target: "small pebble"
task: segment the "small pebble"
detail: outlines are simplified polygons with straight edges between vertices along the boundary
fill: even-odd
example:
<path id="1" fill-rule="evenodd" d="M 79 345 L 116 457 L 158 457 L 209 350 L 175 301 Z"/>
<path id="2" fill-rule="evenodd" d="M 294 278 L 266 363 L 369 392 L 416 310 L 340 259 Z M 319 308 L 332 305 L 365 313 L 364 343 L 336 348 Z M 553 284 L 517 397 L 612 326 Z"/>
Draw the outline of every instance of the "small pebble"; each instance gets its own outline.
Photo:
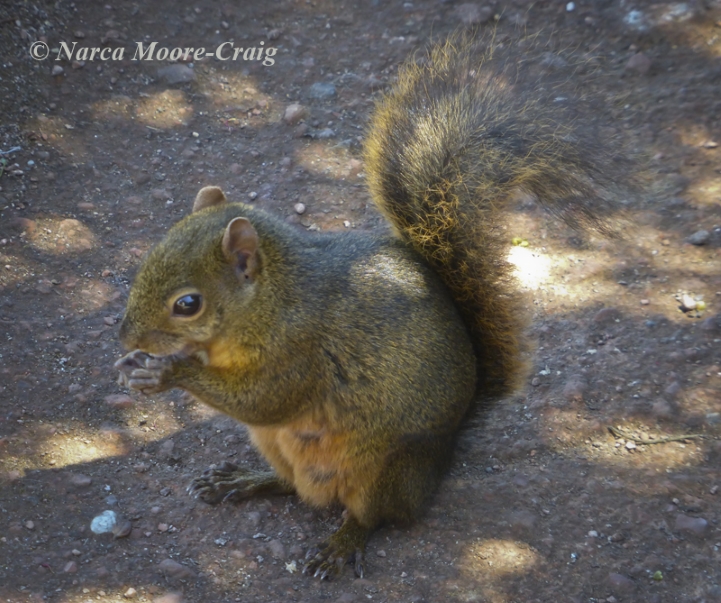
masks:
<path id="1" fill-rule="evenodd" d="M 652 62 L 646 55 L 640 52 L 633 55 L 626 64 L 625 68 L 626 70 L 635 72 L 641 75 L 645 75 L 650 69 Z"/>
<path id="2" fill-rule="evenodd" d="M 627 577 L 623 575 L 616 573 L 609 573 L 608 577 L 610 585 L 614 590 L 619 591 L 630 591 L 635 589 L 635 585 L 634 581 Z"/>
<path id="3" fill-rule="evenodd" d="M 34 530 L 35 526 L 34 522 L 31 520 L 29 520 L 24 523 L 25 527 L 29 530 Z"/>
<path id="4" fill-rule="evenodd" d="M 65 72 L 64 71 L 63 67 L 59 65 L 54 65 L 52 69 L 52 75 L 55 76 L 61 75 Z"/>
<path id="5" fill-rule="evenodd" d="M 190 568 L 171 559 L 166 559 L 159 563 L 160 570 L 169 578 L 179 579 L 178 580 L 190 578 L 195 576 L 195 572 Z"/>
<path id="6" fill-rule="evenodd" d="M 463 24 L 473 26 L 485 24 L 493 18 L 493 11 L 491 7 L 472 3 L 463 3 L 456 8 L 456 15 L 459 17 Z"/>
<path id="7" fill-rule="evenodd" d="M 317 133 L 316 136 L 317 139 L 326 139 L 333 138 L 337 135 L 336 134 L 334 130 L 330 128 L 324 128 L 324 129 Z"/>
<path id="8" fill-rule="evenodd" d="M 693 245 L 700 246 L 705 245 L 709 241 L 710 237 L 709 231 L 705 230 L 700 230 L 689 236 L 686 241 Z"/>
<path id="9" fill-rule="evenodd" d="M 683 294 L 681 301 L 682 307 L 685 311 L 690 311 L 696 309 L 697 305 L 697 301 L 687 294 Z"/>
<path id="10" fill-rule="evenodd" d="M 681 514 L 677 514 L 675 522 L 675 529 L 679 531 L 701 535 L 707 530 L 708 522 L 706 519 L 699 517 L 693 517 Z"/>
<path id="11" fill-rule="evenodd" d="M 134 405 L 134 401 L 129 395 L 125 394 L 111 394 L 104 398 L 105 403 L 112 408 L 117 409 L 126 409 L 130 408 Z"/>
<path id="12" fill-rule="evenodd" d="M 566 11 L 568 12 L 572 12 L 575 10 L 576 6 L 574 2 L 568 2 L 566 5 Z"/>
<path id="13" fill-rule="evenodd" d="M 330 83 L 321 82 L 317 82 L 310 87 L 309 96 L 315 99 L 328 99 L 336 96 L 336 89 L 334 85 Z"/>
<path id="14" fill-rule="evenodd" d="M 284 113 L 284 120 L 286 124 L 290 125 L 294 125 L 301 121 L 302 119 L 306 118 L 308 114 L 308 110 L 300 104 L 294 103 L 287 107 Z"/>
<path id="15" fill-rule="evenodd" d="M 117 523 L 118 517 L 114 511 L 110 510 L 106 510 L 92 520 L 90 527 L 93 533 L 100 534 L 112 532 Z"/>
<path id="16" fill-rule="evenodd" d="M 192 82 L 195 78 L 195 71 L 188 66 L 178 63 L 158 69 L 158 76 L 169 84 L 174 84 Z"/>
<path id="17" fill-rule="evenodd" d="M 250 198 L 248 199 L 254 200 L 258 197 L 258 193 L 254 191 L 252 192 L 250 192 L 248 196 Z"/>
<path id="18" fill-rule="evenodd" d="M 279 540 L 273 540 L 268 543 L 268 547 L 271 554 L 273 558 L 282 560 L 286 558 L 286 551 L 284 546 Z"/>
<path id="19" fill-rule="evenodd" d="M 70 483 L 75 486 L 80 487 L 84 487 L 89 486 L 92 482 L 92 478 L 86 475 L 82 474 L 74 474 L 70 479 Z"/>
<path id="20" fill-rule="evenodd" d="M 124 597 L 129 599 L 135 597 L 137 593 L 136 589 L 135 589 L 131 587 L 123 594 Z"/>
<path id="21" fill-rule="evenodd" d="M 306 207 L 303 203 L 299 202 L 294 205 L 294 210 L 297 214 L 301 215 L 305 213 L 306 209 Z"/>

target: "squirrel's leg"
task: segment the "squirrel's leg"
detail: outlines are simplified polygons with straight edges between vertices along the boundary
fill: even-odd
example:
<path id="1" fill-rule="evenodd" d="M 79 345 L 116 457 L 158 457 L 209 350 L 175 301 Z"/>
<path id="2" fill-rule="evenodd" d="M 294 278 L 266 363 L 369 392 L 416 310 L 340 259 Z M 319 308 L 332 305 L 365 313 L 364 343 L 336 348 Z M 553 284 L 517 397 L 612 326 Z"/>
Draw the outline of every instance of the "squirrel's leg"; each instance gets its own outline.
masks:
<path id="1" fill-rule="evenodd" d="M 369 492 L 342 500 L 348 511 L 348 517 L 337 531 L 318 546 L 308 551 L 304 573 L 325 579 L 332 579 L 348 561 L 353 561 L 356 575 L 363 578 L 365 571 L 364 554 L 367 539 L 377 526 L 384 522 L 408 523 L 416 519 L 423 505 L 436 489 L 452 458 L 454 433 L 446 435 L 426 434 L 407 436 L 397 447 L 386 456 L 383 470 L 378 479 L 374 481 Z"/>
<path id="2" fill-rule="evenodd" d="M 236 502 L 257 495 L 284 495 L 294 493 L 294 488 L 287 482 L 283 480 L 273 471 L 258 471 L 241 468 L 232 463 L 224 462 L 217 467 L 206 470 L 200 477 L 193 480 L 187 489 L 190 494 L 210 504 L 216 504 L 227 501 Z"/>

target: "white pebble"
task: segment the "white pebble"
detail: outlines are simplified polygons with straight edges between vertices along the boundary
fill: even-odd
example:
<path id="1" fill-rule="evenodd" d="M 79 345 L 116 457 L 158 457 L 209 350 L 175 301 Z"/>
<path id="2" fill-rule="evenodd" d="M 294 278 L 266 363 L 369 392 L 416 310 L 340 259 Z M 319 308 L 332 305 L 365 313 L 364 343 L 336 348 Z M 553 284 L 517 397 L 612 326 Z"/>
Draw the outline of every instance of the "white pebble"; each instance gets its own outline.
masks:
<path id="1" fill-rule="evenodd" d="M 303 203 L 299 202 L 294 205 L 294 209 L 297 214 L 301 215 L 306 212 L 306 207 Z"/>
<path id="2" fill-rule="evenodd" d="M 571 12 L 575 10 L 575 6 L 576 7 L 574 2 L 568 2 L 566 5 L 566 10 L 567 12 Z"/>
<path id="3" fill-rule="evenodd" d="M 91 523 L 91 530 L 96 534 L 100 534 L 112 532 L 116 525 L 117 521 L 117 516 L 115 512 L 111 510 L 107 510 L 94 518 Z"/>

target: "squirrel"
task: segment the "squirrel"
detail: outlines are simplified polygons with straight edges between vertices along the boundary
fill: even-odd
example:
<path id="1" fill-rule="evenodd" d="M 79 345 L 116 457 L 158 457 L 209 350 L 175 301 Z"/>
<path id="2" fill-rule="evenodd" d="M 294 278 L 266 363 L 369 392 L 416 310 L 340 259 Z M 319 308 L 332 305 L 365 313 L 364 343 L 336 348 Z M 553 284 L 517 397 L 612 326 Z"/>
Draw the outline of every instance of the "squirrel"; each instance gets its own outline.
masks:
<path id="1" fill-rule="evenodd" d="M 132 285 L 119 337 L 128 354 L 116 362 L 120 383 L 147 395 L 178 387 L 247 426 L 251 440 L 273 469 L 254 471 L 225 462 L 204 472 L 188 489 L 207 503 L 242 500 L 256 494 L 295 494 L 317 507 L 338 502 L 347 510 L 341 528 L 307 554 L 303 573 L 330 580 L 350 561 L 359 577 L 365 574 L 364 552 L 368 536 L 383 522 L 412 522 L 450 464 L 457 433 L 472 407 L 512 392 L 524 377 L 524 302 L 515 285 L 501 223 L 516 190 L 523 190 L 570 223 L 604 228 L 602 218 L 610 202 L 607 192 L 613 180 L 593 140 L 583 139 L 575 125 L 563 124 L 564 111 L 537 75 L 527 79 L 522 61 L 498 56 L 495 47 L 479 51 L 476 43 L 454 39 L 432 47 L 424 61 L 409 61 L 399 72 L 398 80 L 375 106 L 365 144 L 364 166 L 371 197 L 394 231 L 386 235 L 355 232 L 304 233 L 252 205 L 228 202 L 221 188 L 208 186 L 197 193 L 191 214 L 172 227 L 165 238 L 149 252 Z"/>

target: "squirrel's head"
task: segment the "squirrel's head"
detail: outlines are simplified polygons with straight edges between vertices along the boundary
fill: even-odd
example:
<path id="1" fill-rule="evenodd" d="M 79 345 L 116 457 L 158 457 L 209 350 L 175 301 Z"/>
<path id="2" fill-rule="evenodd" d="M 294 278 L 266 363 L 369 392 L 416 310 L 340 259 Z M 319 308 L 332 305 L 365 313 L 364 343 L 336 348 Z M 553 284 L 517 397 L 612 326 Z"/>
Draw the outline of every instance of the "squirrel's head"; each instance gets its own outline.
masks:
<path id="1" fill-rule="evenodd" d="M 261 266 L 258 238 L 255 228 L 247 218 L 236 216 L 248 206 L 228 204 L 222 190 L 216 187 L 205 187 L 196 196 L 192 214 L 174 226 L 163 241 L 152 250 L 144 262 L 131 288 L 125 315 L 120 328 L 120 339 L 126 349 L 137 349 L 159 356 L 183 352 L 194 353 L 203 350 L 204 346 L 223 333 L 218 332 L 223 321 L 223 308 L 241 309 L 252 300 Z"/>

